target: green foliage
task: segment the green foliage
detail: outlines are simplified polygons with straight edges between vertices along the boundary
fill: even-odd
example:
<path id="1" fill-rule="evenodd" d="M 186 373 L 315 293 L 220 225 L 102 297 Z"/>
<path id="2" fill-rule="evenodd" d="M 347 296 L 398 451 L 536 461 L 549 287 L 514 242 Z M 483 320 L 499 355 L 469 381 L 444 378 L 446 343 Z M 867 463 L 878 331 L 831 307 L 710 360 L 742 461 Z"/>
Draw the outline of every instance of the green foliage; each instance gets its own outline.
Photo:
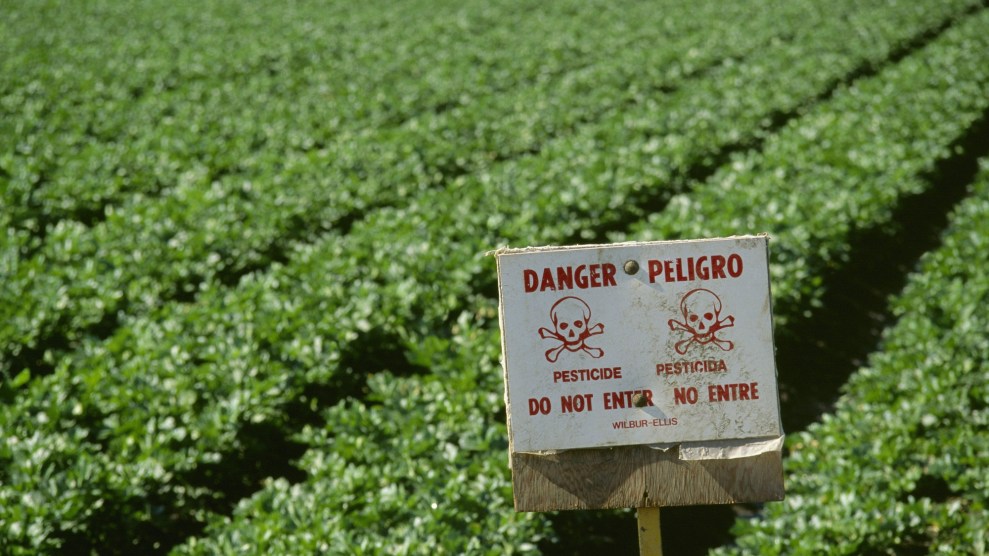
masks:
<path id="1" fill-rule="evenodd" d="M 266 484 L 263 490 L 237 507 L 233 518 L 220 519 L 210 527 L 212 534 L 187 542 L 176 554 L 240 554 L 244 552 L 292 554 L 333 553 L 382 554 L 464 553 L 497 555 L 534 552 L 536 543 L 547 534 L 547 522 L 537 514 L 513 513 L 510 475 L 506 465 L 507 433 L 504 424 L 493 419 L 502 409 L 496 328 L 481 325 L 464 313 L 452 338 L 426 337 L 415 356 L 432 362 L 430 375 L 402 377 L 380 372 L 369 379 L 366 401 L 344 401 L 322 413 L 328 425 L 324 428 L 307 427 L 299 436 L 310 449 L 298 464 L 307 474 L 307 481 L 293 485 L 279 479 Z M 493 306 L 485 314 L 494 316 Z"/>
<path id="2" fill-rule="evenodd" d="M 667 208 L 635 226 L 629 236 L 635 239 L 713 237 L 744 233 L 769 232 L 773 238 L 771 272 L 777 324 L 784 332 L 792 310 L 817 303 L 823 292 L 819 278 L 828 268 L 840 265 L 848 256 L 850 237 L 857 231 L 881 226 L 889 221 L 898 198 L 923 191 L 928 185 L 927 175 L 938 160 L 949 156 L 949 146 L 983 115 L 989 101 L 989 74 L 983 54 L 989 46 L 985 32 L 988 18 L 982 13 L 946 32 L 944 37 L 919 54 L 885 69 L 872 79 L 860 80 L 835 92 L 831 101 L 817 105 L 773 135 L 760 150 L 738 155 L 717 171 L 705 185 L 673 198 Z"/>
<path id="3" fill-rule="evenodd" d="M 857 96 L 850 99 L 839 97 L 821 108 L 843 112 L 851 109 L 850 104 L 856 100 L 866 99 L 866 102 L 877 102 L 886 95 L 887 91 L 894 90 L 910 99 L 922 98 L 931 100 L 930 109 L 934 110 L 941 105 L 936 103 L 941 99 L 951 104 L 953 108 L 969 115 L 960 117 L 972 119 L 973 108 L 954 105 L 952 99 L 930 94 L 932 88 L 941 87 L 940 83 L 918 78 L 918 67 L 923 67 L 932 74 L 947 71 L 957 71 L 959 75 L 971 76 L 976 86 L 984 87 L 988 76 L 984 74 L 975 78 L 971 71 L 983 55 L 972 57 L 965 63 L 958 63 L 969 55 L 964 51 L 954 47 L 957 43 L 965 44 L 974 36 L 981 37 L 981 28 L 975 24 L 962 29 L 956 36 L 949 37 L 944 44 L 935 44 L 930 53 L 924 52 L 916 58 L 917 62 L 895 68 L 886 74 L 879 75 L 874 79 L 862 85 L 863 89 L 873 91 L 875 96 Z M 284 512 L 279 510 L 259 510 L 258 504 L 274 495 L 271 488 L 260 491 L 247 511 L 242 508 L 232 521 L 224 520 L 223 525 L 209 539 L 193 542 L 191 546 L 198 547 L 200 542 L 205 542 L 208 547 L 223 546 L 238 546 L 234 542 L 247 538 L 255 538 L 269 530 L 284 530 Z M 336 431 L 340 422 L 351 418 L 345 413 L 335 413 L 327 417 L 327 434 Z M 803 258 L 811 259 L 817 254 L 809 249 L 813 247 L 820 248 L 829 244 L 822 239 L 820 244 L 808 246 L 784 243 L 784 245 L 796 251 L 802 248 L 809 252 L 800 253 Z M 899 129 L 912 119 L 918 105 L 914 104 L 911 111 L 903 111 L 903 118 L 890 124 L 895 129 Z M 953 127 L 939 136 L 939 141 L 948 142 L 956 138 L 963 128 Z M 872 202 L 885 204 L 888 219 L 888 206 L 897 200 L 887 194 Z M 322 488 L 323 479 L 316 478 L 302 484 L 302 488 Z M 424 339 L 412 337 L 407 340 L 406 348 L 415 354 L 416 346 Z M 863 187 L 862 198 L 871 201 L 879 192 Z M 971 97 L 976 109 L 984 108 L 985 97 Z M 385 536 L 384 544 L 376 545 L 375 552 L 386 552 L 385 548 L 391 537 Z M 915 184 L 920 182 L 923 165 L 921 160 L 915 176 Z M 835 235 L 834 244 L 838 245 L 847 240 L 847 230 L 844 236 Z M 418 226 L 419 229 L 433 230 L 448 229 L 440 225 L 428 226 Z M 940 55 L 949 53 L 951 57 L 940 59 L 941 64 L 933 65 L 932 60 L 937 60 Z M 439 221 L 446 222 L 446 215 L 433 216 L 431 222 Z M 890 143 L 896 145 L 899 140 L 897 135 L 889 134 Z M 809 195 L 804 201 L 810 203 L 819 200 Z M 408 222 L 399 222 L 396 218 L 394 226 L 405 226 Z M 427 275 L 425 270 L 417 270 L 414 275 Z M 495 453 L 489 457 L 501 459 L 502 454 Z M 912 82 L 917 89 L 912 89 L 904 83 Z M 928 153 L 928 157 L 937 157 L 939 153 Z M 442 449 L 442 445 L 434 445 L 434 449 L 438 451 Z M 418 268 L 418 263 L 410 263 L 411 268 Z M 434 362 L 429 365 L 435 370 L 438 365 Z M 426 413 L 430 412 L 430 407 L 420 410 Z M 765 171 L 775 175 L 776 169 Z M 810 158 L 816 155 L 811 151 L 807 156 Z M 891 87 L 890 83 L 898 84 L 896 89 Z M 739 195 L 747 195 L 749 192 L 740 192 Z M 900 163 L 897 158 L 890 163 Z M 356 411 L 360 412 L 364 409 L 359 407 Z M 834 186 L 828 183 L 821 186 Z M 371 533 L 371 539 L 377 538 Z M 394 279 L 401 279 L 397 274 Z M 457 244 L 450 241 L 451 246 Z M 354 454 L 355 459 L 361 457 Z M 785 139 L 793 140 L 792 136 Z M 957 114 L 953 119 L 959 119 Z M 424 280 L 420 283 L 430 283 Z M 456 280 L 450 280 L 447 285 Z M 913 135 L 919 133 L 914 130 Z M 220 543 L 215 545 L 208 543 Z"/>
<path id="4" fill-rule="evenodd" d="M 27 253 L 5 279 L 13 303 L 0 305 L 0 351 L 15 355 L 60 339 L 70 347 L 121 313 L 144 314 L 171 300 L 191 298 L 210 282 L 234 285 L 242 275 L 284 259 L 296 243 L 332 242 L 356 220 L 379 207 L 403 206 L 421 192 L 457 185 L 456 178 L 526 154 L 538 153 L 554 140 L 609 113 L 645 102 L 644 92 L 673 88 L 702 69 L 732 57 L 744 57 L 780 34 L 762 18 L 750 19 L 742 29 L 725 24 L 698 28 L 678 24 L 698 17 L 697 9 L 662 12 L 678 32 L 644 28 L 631 35 L 619 32 L 637 18 L 658 16 L 648 5 L 622 10 L 603 27 L 589 11 L 578 11 L 570 27 L 559 28 L 555 14 L 524 19 L 525 37 L 546 37 L 538 44 L 510 42 L 505 33 L 516 17 L 474 7 L 462 17 L 498 19 L 500 25 L 466 41 L 459 29 L 443 40 L 464 40 L 469 48 L 447 64 L 436 61 L 429 71 L 443 72 L 444 79 L 410 82 L 397 76 L 366 76 L 359 57 L 349 65 L 323 60 L 328 45 L 292 36 L 282 38 L 307 45 L 305 51 L 292 54 L 300 66 L 251 76 L 247 89 L 212 91 L 178 89 L 153 96 L 155 102 L 177 110 L 206 105 L 209 124 L 186 115 L 169 115 L 167 119 L 185 122 L 189 136 L 145 146 L 140 140 L 161 141 L 162 126 L 135 119 L 133 153 L 178 159 L 175 171 L 160 176 L 156 168 L 130 167 L 116 171 L 148 184 L 146 188 L 125 186 L 89 168 L 57 168 L 98 182 L 83 188 L 92 199 L 68 193 L 80 183 L 13 175 L 7 190 L 13 229 L 45 232 L 43 246 L 34 235 L 21 233 L 20 253 Z M 348 127 L 306 129 L 362 112 L 348 102 L 324 102 L 326 79 L 354 80 L 353 72 L 386 94 L 380 110 L 392 109 L 409 96 L 416 98 L 416 109 L 377 119 L 369 115 Z M 186 152 L 185 145 L 194 140 L 205 145 L 226 145 L 221 155 L 231 160 L 220 165 L 203 152 Z M 34 151 L 14 145 L 12 164 L 30 164 Z M 85 90 L 50 99 L 50 103 L 88 102 Z M 39 130 L 44 140 L 65 140 L 68 129 Z M 142 110 L 144 97 L 119 108 L 123 112 Z M 426 39 L 399 34 L 388 39 L 416 44 Z M 664 48 L 631 48 L 663 40 Z M 419 96 L 431 97 L 436 106 L 421 106 Z M 238 56 L 263 56 L 254 46 Z M 695 48 L 690 60 L 679 59 L 681 51 Z M 8 100 L 24 103 L 17 88 Z M 452 23 L 442 16 L 434 24 L 443 28 Z M 389 63 L 370 66 L 387 74 Z M 59 148 L 70 164 L 78 158 Z M 48 366 L 62 353 L 46 354 Z M 15 114 L 34 123 L 36 114 Z M 614 114 L 600 128 L 614 127 Z M 39 75 L 42 82 L 64 76 Z M 711 2 L 703 11 L 721 9 Z M 535 48 L 549 56 L 531 56 Z M 345 101 L 364 102 L 350 94 Z M 248 118 L 244 102 L 253 108 Z"/>
<path id="5" fill-rule="evenodd" d="M 134 6 L 112 3 L 14 5 L 0 22 L 0 227 L 8 232 L 0 246 L 0 552 L 28 554 L 64 551 L 218 553 L 477 553 L 530 552 L 554 535 L 543 517 L 512 511 L 493 302 L 494 263 L 481 253 L 498 245 L 598 240 L 616 228 L 636 238 L 773 232 L 775 295 L 784 317 L 817 298 L 824 269 L 841 261 L 854 230 L 884 226 L 898 200 L 927 186 L 923 177 L 989 104 L 986 14 L 966 15 L 977 2 L 784 2 L 765 10 L 761 2 L 643 3 L 457 3 L 415 1 L 385 9 L 307 2 L 269 6 L 228 2 Z M 293 454 L 276 453 L 294 441 L 302 457 L 286 472 Z"/>
<path id="6" fill-rule="evenodd" d="M 989 299 L 989 159 L 972 194 L 955 212 L 940 249 L 927 254 L 902 295 L 893 304 L 899 321 L 884 333 L 883 345 L 848 382 L 834 412 L 804 432 L 788 439 L 787 500 L 767 505 L 761 517 L 736 523 L 738 548 L 725 552 L 824 554 L 897 553 L 906 550 L 934 553 L 985 553 L 989 528 L 989 395 L 987 388 L 989 344 L 985 334 L 989 321 L 983 308 Z"/>

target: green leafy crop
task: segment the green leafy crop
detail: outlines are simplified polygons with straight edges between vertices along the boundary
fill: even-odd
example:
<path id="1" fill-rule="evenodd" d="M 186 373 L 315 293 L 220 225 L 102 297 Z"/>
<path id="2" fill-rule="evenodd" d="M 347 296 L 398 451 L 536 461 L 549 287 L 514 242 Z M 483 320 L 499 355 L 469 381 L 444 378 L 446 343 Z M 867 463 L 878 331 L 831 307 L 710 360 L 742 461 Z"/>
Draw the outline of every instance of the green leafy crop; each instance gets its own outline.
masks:
<path id="1" fill-rule="evenodd" d="M 483 253 L 498 246 L 770 232 L 774 299 L 780 333 L 823 297 L 828 270 L 845 264 L 856 232 L 890 228 L 897 203 L 931 187 L 929 174 L 989 110 L 989 16 L 980 2 L 800 1 L 682 2 L 484 2 L 252 3 L 216 2 L 12 2 L 0 17 L 0 414 L 0 553 L 499 554 L 552 550 L 560 535 L 545 515 L 517 514 L 512 509 L 498 344 L 493 261 Z M 891 550 L 900 545 L 943 550 L 976 545 L 985 526 L 984 439 L 979 269 L 961 262 L 986 250 L 975 208 L 986 195 L 981 185 L 955 218 L 953 232 L 896 305 L 904 317 L 846 392 L 875 425 L 857 430 L 843 408 L 788 444 L 791 496 L 759 519 L 738 525 L 739 546 L 765 550 Z M 795 544 L 760 544 L 773 535 L 767 523 L 786 529 Z M 837 491 L 815 492 L 829 472 Z M 869 496 L 849 492 L 858 483 L 875 485 Z M 924 305 L 923 291 L 938 292 L 939 305 Z"/>

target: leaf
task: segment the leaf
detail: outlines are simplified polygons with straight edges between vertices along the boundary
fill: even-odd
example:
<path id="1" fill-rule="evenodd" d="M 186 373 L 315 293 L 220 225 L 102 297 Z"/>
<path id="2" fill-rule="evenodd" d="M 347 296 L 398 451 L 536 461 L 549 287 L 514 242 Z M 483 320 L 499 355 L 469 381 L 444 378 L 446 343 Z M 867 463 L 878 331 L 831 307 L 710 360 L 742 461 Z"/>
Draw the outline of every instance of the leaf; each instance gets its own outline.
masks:
<path id="1" fill-rule="evenodd" d="M 30 369 L 25 368 L 13 378 L 10 382 L 11 386 L 15 389 L 19 388 L 24 385 L 30 380 L 31 376 Z"/>

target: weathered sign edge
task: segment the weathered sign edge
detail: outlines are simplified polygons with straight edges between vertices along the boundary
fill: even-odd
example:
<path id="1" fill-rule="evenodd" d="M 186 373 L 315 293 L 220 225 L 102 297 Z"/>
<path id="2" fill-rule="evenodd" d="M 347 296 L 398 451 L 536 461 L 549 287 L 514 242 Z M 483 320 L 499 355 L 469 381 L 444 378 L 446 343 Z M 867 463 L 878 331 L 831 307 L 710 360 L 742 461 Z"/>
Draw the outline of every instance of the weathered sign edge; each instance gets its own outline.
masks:
<path id="1" fill-rule="evenodd" d="M 637 241 L 593 244 L 559 245 L 515 247 L 504 246 L 484 252 L 485 256 L 497 256 L 508 254 L 518 254 L 542 252 L 588 250 L 616 247 L 633 247 L 666 244 L 693 243 L 715 241 L 770 238 L 768 231 L 756 234 L 747 234 L 719 237 L 691 239 Z"/>

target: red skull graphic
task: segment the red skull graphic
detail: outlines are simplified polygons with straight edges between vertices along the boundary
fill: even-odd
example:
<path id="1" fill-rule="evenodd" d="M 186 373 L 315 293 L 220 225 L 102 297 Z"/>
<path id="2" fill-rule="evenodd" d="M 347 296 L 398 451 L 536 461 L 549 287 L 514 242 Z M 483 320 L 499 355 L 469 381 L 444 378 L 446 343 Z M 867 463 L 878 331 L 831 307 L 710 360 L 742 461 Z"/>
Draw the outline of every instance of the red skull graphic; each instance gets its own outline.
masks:
<path id="1" fill-rule="evenodd" d="M 561 352 L 565 349 L 574 353 L 581 350 L 595 358 L 603 356 L 603 349 L 586 346 L 586 340 L 591 336 L 603 333 L 604 325 L 600 323 L 590 325 L 591 310 L 587 303 L 578 297 L 568 296 L 557 301 L 550 310 L 550 318 L 554 327 L 553 331 L 544 327 L 539 329 L 540 338 L 558 340 L 558 345 L 546 351 L 545 356 L 548 361 L 555 362 Z"/>
<path id="2" fill-rule="evenodd" d="M 671 331 L 680 330 L 689 333 L 690 337 L 675 344 L 676 352 L 682 355 L 694 344 L 706 345 L 712 343 L 726 351 L 731 350 L 735 344 L 717 337 L 717 332 L 724 328 L 734 326 L 734 316 L 728 316 L 721 319 L 722 301 L 718 296 L 709 290 L 702 288 L 698 288 L 688 292 L 681 301 L 680 307 L 684 323 L 671 318 L 668 322 Z"/>

